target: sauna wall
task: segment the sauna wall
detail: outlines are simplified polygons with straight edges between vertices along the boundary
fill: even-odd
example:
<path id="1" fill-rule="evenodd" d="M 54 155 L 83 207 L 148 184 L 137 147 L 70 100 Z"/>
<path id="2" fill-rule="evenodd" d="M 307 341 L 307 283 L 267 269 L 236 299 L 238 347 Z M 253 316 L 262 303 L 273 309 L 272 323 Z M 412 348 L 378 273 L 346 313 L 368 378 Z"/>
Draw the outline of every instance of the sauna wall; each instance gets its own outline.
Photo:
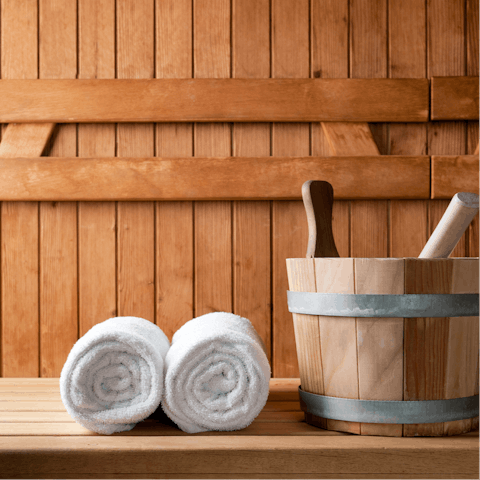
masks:
<path id="1" fill-rule="evenodd" d="M 213 311 L 230 311 L 249 318 L 265 342 L 274 377 L 299 377 L 292 318 L 287 309 L 286 258 L 305 256 L 307 241 L 307 225 L 302 201 L 98 202 L 2 202 L 0 219 L 1 303 L 0 375 L 4 377 L 58 377 L 73 343 L 95 324 L 117 315 L 141 316 L 159 325 L 171 340 L 174 332 L 189 319 Z M 478 0 L 0 0 L 0 77 L 5 79 L 44 78 L 429 78 L 433 76 L 478 75 Z M 184 157 L 189 156 L 316 156 L 331 155 L 319 123 L 257 124 L 58 124 L 44 156 Z M 334 202 L 334 236 L 341 257 L 417 257 L 448 205 L 448 200 L 355 200 Z M 369 124 L 382 155 L 473 154 L 478 141 L 478 122 L 456 122 Z M 478 216 L 455 249 L 453 256 L 478 256 Z"/>

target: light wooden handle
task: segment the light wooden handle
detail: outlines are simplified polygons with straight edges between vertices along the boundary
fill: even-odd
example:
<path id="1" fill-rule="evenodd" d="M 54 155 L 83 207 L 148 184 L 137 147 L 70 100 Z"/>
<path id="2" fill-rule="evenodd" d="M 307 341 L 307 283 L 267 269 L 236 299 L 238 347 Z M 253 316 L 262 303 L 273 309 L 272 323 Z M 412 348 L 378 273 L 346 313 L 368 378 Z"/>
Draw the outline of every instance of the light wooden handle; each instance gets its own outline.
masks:
<path id="1" fill-rule="evenodd" d="M 447 258 L 451 253 L 474 217 L 479 212 L 479 196 L 473 193 L 463 192 L 455 194 L 448 207 L 424 248 L 418 258 Z"/>
<path id="2" fill-rule="evenodd" d="M 306 258 L 321 257 L 339 257 L 334 240 L 332 226 L 333 194 L 333 188 L 331 184 L 325 181 L 315 181 L 311 180 L 304 183 L 302 187 L 302 195 L 307 217 L 309 236 Z"/>

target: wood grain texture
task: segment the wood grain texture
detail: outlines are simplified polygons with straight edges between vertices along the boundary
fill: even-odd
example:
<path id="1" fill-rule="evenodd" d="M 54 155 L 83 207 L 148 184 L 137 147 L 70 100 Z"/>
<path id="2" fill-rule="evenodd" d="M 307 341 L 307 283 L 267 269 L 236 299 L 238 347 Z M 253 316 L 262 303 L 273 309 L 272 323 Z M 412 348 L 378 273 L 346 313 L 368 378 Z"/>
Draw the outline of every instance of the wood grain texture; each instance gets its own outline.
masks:
<path id="1" fill-rule="evenodd" d="M 170 340 L 177 329 L 193 317 L 193 203 L 188 201 L 182 202 L 156 202 L 156 229 L 155 234 L 156 242 L 155 303 L 157 323 Z M 192 2 L 184 0 L 161 1 L 157 0 L 155 4 L 156 20 L 156 78 L 192 78 Z M 156 156 L 189 157 L 193 156 L 193 125 L 185 123 L 165 123 L 156 125 Z"/>
<path id="2" fill-rule="evenodd" d="M 374 121 L 426 122 L 428 118 L 428 83 L 425 79 L 411 80 L 390 80 L 312 79 L 278 75 L 277 79 L 220 79 L 219 71 L 208 76 L 200 76 L 199 62 L 204 62 L 209 49 L 198 49 L 199 59 L 195 61 L 196 80 L 174 79 L 124 81 L 114 80 L 55 80 L 36 82 L 29 80 L 0 80 L 0 94 L 4 100 L 0 106 L 0 122 L 47 122 L 66 123 L 79 122 L 88 123 L 121 122 L 244 122 Z M 205 12 L 211 28 L 222 27 L 229 36 L 229 23 L 215 21 L 213 13 L 223 11 L 210 9 Z M 142 42 L 134 42 L 127 49 L 127 42 L 118 46 L 123 55 L 128 55 L 128 50 Z M 206 28 L 203 41 L 213 41 L 210 28 Z M 119 79 L 136 78 L 130 75 L 120 75 L 122 67 L 122 62 L 118 64 Z M 214 55 L 229 54 L 229 50 L 219 45 L 219 51 Z M 282 70 L 289 65 L 280 66 L 278 57 L 274 68 Z M 138 54 L 136 61 L 146 60 L 145 55 Z M 128 30 L 120 29 L 117 35 L 127 35 Z M 199 30 L 195 42 L 201 42 Z M 119 13 L 126 11 L 126 7 L 119 7 Z M 217 41 L 223 44 L 225 38 L 219 37 Z M 131 65 L 126 69 L 132 71 Z"/>
<path id="3" fill-rule="evenodd" d="M 337 317 L 319 316 L 320 336 L 324 387 L 323 394 L 329 396 L 358 399 L 359 397 L 357 339 L 355 318 L 347 317 Z M 354 258 L 315 258 L 315 269 L 316 291 L 320 293 L 355 293 Z M 360 434 L 361 423 L 351 422 L 339 420 L 327 419 L 327 429 L 332 430 Z"/>
<path id="4" fill-rule="evenodd" d="M 335 157 L 282 157 L 238 157 L 216 158 L 202 157 L 164 158 L 108 158 L 96 157 L 88 159 L 71 158 L 0 159 L 3 175 L 0 179 L 0 199 L 7 200 L 153 200 L 290 199 L 300 199 L 303 182 L 313 178 L 328 178 L 334 189 L 334 197 L 338 199 L 427 199 L 430 195 L 430 157 L 413 156 L 403 157 L 391 156 L 387 159 L 381 156 Z M 226 149 L 227 145 L 219 143 L 216 147 Z"/>
<path id="5" fill-rule="evenodd" d="M 349 6 L 347 0 L 313 0 L 311 4 L 310 17 L 311 71 L 309 75 L 313 78 L 348 78 L 349 68 L 348 62 L 349 54 L 348 38 L 349 34 L 348 15 Z M 349 236 L 350 214 L 350 202 L 339 200 L 335 191 L 333 214 L 333 229 L 335 242 L 340 255 L 344 257 L 350 255 L 350 240 Z M 328 127 L 329 123 L 312 123 L 311 130 L 311 149 L 314 156 L 334 155 L 323 130 Z"/>
<path id="6" fill-rule="evenodd" d="M 404 401 L 444 399 L 444 392 L 447 379 L 447 365 L 449 346 L 449 318 L 404 318 Z M 426 261 L 406 258 L 405 263 L 405 293 L 441 293 L 446 294 L 451 292 L 452 286 L 454 259 L 430 259 Z M 444 436 L 444 423 L 404 424 L 404 436 Z"/>
<path id="7" fill-rule="evenodd" d="M 55 379 L 10 379 L 0 379 L 0 393 L 21 383 L 25 391 L 18 394 L 19 400 L 2 402 L 10 405 L 10 410 L 0 412 L 0 467 L 8 478 L 35 478 L 34 474 L 52 478 L 73 478 L 74 474 L 83 478 L 155 478 L 159 476 L 178 478 L 329 478 L 357 478 L 366 471 L 371 478 L 468 478 L 478 473 L 478 431 L 459 436 L 442 438 L 404 438 L 400 444 L 397 439 L 385 437 L 362 438 L 314 427 L 304 422 L 299 403 L 286 400 L 294 394 L 298 395 L 299 378 L 283 379 L 270 379 L 270 395 L 277 400 L 268 400 L 266 406 L 250 426 L 243 430 L 231 432 L 204 432 L 192 436 L 167 423 L 164 417 L 153 417 L 137 425 L 133 430 L 110 436 L 99 435 L 82 428 L 70 418 L 60 400 L 59 385 L 45 384 Z M 28 403 L 28 391 L 41 391 L 46 387 L 50 388 L 50 394 L 61 407 L 54 411 L 54 401 L 40 401 L 36 404 L 50 405 L 50 409 L 24 410 L 21 405 Z M 347 455 L 351 462 L 344 462 Z"/>
<path id="8" fill-rule="evenodd" d="M 0 206 L 1 271 L 0 275 L 1 293 L 0 315 L 1 319 L 0 348 L 0 372 L 3 377 L 16 376 L 39 376 L 39 329 L 38 306 L 38 202 L 3 202 Z M 27 1 L 13 3 L 1 3 L 0 26 L 2 51 L 0 65 L 1 78 L 38 78 L 38 5 Z M 40 156 L 53 130 L 53 124 L 38 125 L 20 124 L 5 125 L 0 146 L 0 157 Z M 19 297 L 30 300 L 19 302 Z"/>
<path id="9" fill-rule="evenodd" d="M 121 316 L 136 316 L 155 322 L 154 255 L 154 202 L 119 202 L 117 206 L 117 314 Z M 116 10 L 117 58 L 117 77 L 122 79 L 135 78 L 152 78 L 154 73 L 154 0 L 143 0 L 139 1 L 127 0 L 119 3 Z M 117 157 L 125 157 L 136 151 L 148 156 L 154 156 L 154 125 L 149 123 L 141 125 L 123 124 L 117 126 Z"/>
<path id="10" fill-rule="evenodd" d="M 78 276 L 79 335 L 83 336 L 88 330 L 96 324 L 116 316 L 116 211 L 115 204 L 111 202 L 78 202 Z M 80 0 L 78 5 L 79 79 L 115 78 L 115 1 L 109 0 L 100 2 L 89 0 Z M 115 157 L 115 124 L 106 124 L 86 125 L 82 124 L 78 126 L 78 157 Z"/>
<path id="11" fill-rule="evenodd" d="M 389 78 L 425 78 L 427 69 L 426 60 L 426 2 L 422 0 L 407 0 L 400 2 L 388 0 L 388 41 L 389 51 L 387 67 Z M 388 252 L 391 257 L 401 257 L 418 256 L 427 240 L 427 221 L 428 201 L 419 201 L 391 200 L 389 204 L 389 239 Z M 389 154 L 394 155 L 421 155 L 427 153 L 427 124 L 395 123 L 389 123 Z"/>
<path id="12" fill-rule="evenodd" d="M 330 183 L 323 181 L 317 181 L 309 180 L 302 185 L 302 197 L 307 218 L 308 230 L 308 242 L 306 258 L 323 257 L 339 257 L 334 241 L 332 227 L 333 193 L 333 189 Z"/>
<path id="13" fill-rule="evenodd" d="M 465 14 L 464 10 L 465 4 L 463 0 L 440 1 L 428 1 L 428 57 L 427 74 L 429 78 L 436 76 L 460 76 L 465 74 Z M 429 154 L 434 155 L 464 155 L 466 144 L 465 122 L 438 122 L 431 123 L 428 127 Z M 447 208 L 449 202 L 445 200 L 434 200 L 429 202 L 429 226 L 428 236 L 430 237 Z M 468 242 L 466 237 L 470 232 L 466 231 L 453 251 L 450 257 L 466 257 L 466 246 Z"/>
<path id="14" fill-rule="evenodd" d="M 466 75 L 475 76 L 479 76 L 479 2 L 475 0 L 466 0 Z M 479 132 L 479 121 L 467 121 L 467 154 L 478 154 Z M 478 244 L 477 249 L 478 252 Z"/>
<path id="15" fill-rule="evenodd" d="M 379 155 L 380 153 L 367 123 L 322 122 L 322 128 L 330 148 L 331 154 L 340 156 L 353 155 Z"/>
<path id="16" fill-rule="evenodd" d="M 195 316 L 217 311 L 231 312 L 233 308 L 232 261 L 232 202 L 196 202 L 194 207 L 195 269 Z M 230 36 L 231 10 L 230 0 L 196 0 L 194 4 L 194 78 L 227 78 L 231 76 L 231 40 Z M 231 155 L 231 125 L 226 123 L 194 124 L 194 148 L 195 156 L 222 156 Z"/>
<path id="17" fill-rule="evenodd" d="M 434 1 L 428 0 L 428 55 L 427 74 L 428 78 L 439 76 L 465 76 L 465 0 L 446 0 Z M 465 122 L 443 122 L 439 121 L 429 124 L 428 129 L 429 153 L 435 155 L 465 155 Z"/>
<path id="18" fill-rule="evenodd" d="M 292 313 L 295 335 L 295 339 L 302 391 L 323 395 L 324 393 L 324 387 L 321 344 L 321 334 L 318 316 Z M 315 265 L 315 260 L 312 258 L 288 258 L 286 262 L 288 281 L 290 291 L 311 292 L 316 292 Z M 326 419 L 318 418 L 318 422 L 322 422 L 322 429 L 327 427 Z M 309 414 L 306 413 L 306 422 L 310 423 L 307 418 Z"/>
<path id="19" fill-rule="evenodd" d="M 478 395 L 479 329 L 478 316 L 471 317 L 449 318 L 449 322 L 447 363 L 446 368 L 446 380 L 444 398 L 457 398 Z M 479 264 L 478 259 L 469 259 L 465 258 L 453 263 L 453 267 L 450 293 L 479 293 Z M 469 431 L 478 425 L 478 415 L 476 418 L 444 422 L 444 435 L 454 435 Z"/>
<path id="20" fill-rule="evenodd" d="M 466 155 L 450 156 L 434 155 L 432 158 L 432 199 L 450 199 L 457 193 L 462 191 L 467 192 L 478 193 L 479 185 L 479 160 L 478 155 Z"/>
<path id="21" fill-rule="evenodd" d="M 299 377 L 299 372 L 295 344 L 292 318 L 287 308 L 286 289 L 287 291 L 286 259 L 304 257 L 308 238 L 306 217 L 302 201 L 282 202 L 274 201 L 272 207 L 272 261 L 273 293 L 273 377 Z M 272 35 L 272 77 L 280 79 L 309 78 L 309 1 L 275 0 L 272 3 L 271 21 Z M 311 154 L 309 124 L 272 124 L 272 155 L 292 156 L 297 155 L 307 156 Z M 297 192 L 301 194 L 301 186 Z"/>
<path id="22" fill-rule="evenodd" d="M 403 340 L 404 322 L 403 318 L 356 318 L 359 399 L 366 400 L 392 400 L 399 401 L 403 400 Z M 354 262 L 355 280 L 355 294 L 404 294 L 404 259 L 400 258 L 384 259 L 373 259 L 355 258 Z M 360 430 L 361 435 L 373 435 L 401 437 L 403 432 L 402 424 L 397 425 L 385 424 L 361 423 Z"/>
<path id="23" fill-rule="evenodd" d="M 350 74 L 352 78 L 385 78 L 387 74 L 387 54 L 386 43 L 387 17 L 386 13 L 387 5 L 386 0 L 382 0 L 374 3 L 363 0 L 359 0 L 350 5 Z M 354 201 L 351 205 L 351 256 L 356 257 L 388 257 L 387 245 L 388 225 L 388 203 L 384 201 Z M 380 154 L 388 154 L 388 126 L 380 124 L 370 125 L 373 137 L 358 144 L 356 155 L 363 155 L 363 148 L 369 148 L 365 144 L 376 145 Z"/>
<path id="24" fill-rule="evenodd" d="M 466 75 L 479 76 L 479 2 L 475 0 L 467 0 L 466 11 Z M 468 240 L 467 249 L 468 256 L 477 258 L 480 254 L 479 245 L 479 216 L 477 215 L 472 222 L 467 235 Z M 479 154 L 479 121 L 467 121 L 467 145 L 466 154 Z"/>
<path id="25" fill-rule="evenodd" d="M 0 157 L 10 158 L 21 157 L 37 157 L 41 156 L 54 130 L 55 124 L 51 123 L 37 124 L 23 123 L 17 124 L 9 124 L 4 133 L 0 145 Z"/>
<path id="26" fill-rule="evenodd" d="M 77 206 L 75 202 L 40 202 L 39 222 L 40 238 L 39 252 L 40 258 L 39 266 L 40 338 L 40 376 L 58 376 L 74 343 L 78 339 L 77 256 Z M 39 79 L 75 79 L 77 75 L 77 12 L 76 5 L 71 3 L 60 3 L 50 0 L 39 0 Z M 54 137 L 45 150 L 50 156 L 77 156 L 77 143 L 76 124 L 58 126 Z"/>
<path id="27" fill-rule="evenodd" d="M 441 318 L 405 318 L 404 355 L 404 401 L 442 399 L 445 380 L 445 370 L 447 350 L 448 320 Z M 423 262 L 405 259 L 405 293 L 448 293 L 450 287 L 451 271 L 453 267 L 453 262 L 443 260 Z M 443 436 L 443 422 L 435 424 L 414 424 L 404 425 L 404 436 L 424 435 Z M 444 279 L 445 285 L 437 285 L 435 281 L 437 277 Z"/>
<path id="28" fill-rule="evenodd" d="M 36 377 L 39 373 L 39 349 L 38 282 L 38 204 L 34 202 L 3 202 L 1 208 L 1 283 L 2 287 L 1 292 L 1 356 L 2 368 L 1 373 L 3 377 L 14 377 L 25 376 Z"/>
<path id="29" fill-rule="evenodd" d="M 234 201 L 233 206 L 233 312 L 249 319 L 261 337 L 267 349 L 267 357 L 271 362 L 271 250 L 270 246 L 271 234 L 270 201 Z M 232 1 L 233 28 L 232 47 L 232 77 L 237 78 L 268 78 L 270 74 L 270 5 L 268 0 Z M 240 123 L 233 126 L 232 138 L 233 156 L 270 156 L 271 144 L 270 140 L 271 126 L 267 123 Z"/>
<path id="30" fill-rule="evenodd" d="M 479 77 L 431 77 L 431 120 L 478 120 L 479 110 Z"/>

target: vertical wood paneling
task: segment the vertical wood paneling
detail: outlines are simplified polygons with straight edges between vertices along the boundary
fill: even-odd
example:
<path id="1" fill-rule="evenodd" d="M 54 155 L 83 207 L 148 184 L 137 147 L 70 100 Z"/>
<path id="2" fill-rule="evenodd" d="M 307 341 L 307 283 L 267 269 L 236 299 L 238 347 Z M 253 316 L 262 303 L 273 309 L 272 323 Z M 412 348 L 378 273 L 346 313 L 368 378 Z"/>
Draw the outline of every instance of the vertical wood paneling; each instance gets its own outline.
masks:
<path id="1" fill-rule="evenodd" d="M 70 350 L 78 337 L 77 282 L 77 202 L 40 202 L 40 328 L 40 377 L 54 377 L 59 375 Z M 57 2 L 53 0 L 39 0 L 39 75 L 40 79 L 57 78 L 77 78 L 77 15 L 76 2 Z M 76 124 L 59 125 L 50 152 L 50 156 L 76 156 L 77 152 Z"/>
<path id="2" fill-rule="evenodd" d="M 39 373 L 39 328 L 38 305 L 38 202 L 2 202 L 0 209 L 0 249 L 1 267 L 0 290 L 1 295 L 0 308 L 1 329 L 0 348 L 0 374 L 4 377 L 37 377 Z M 38 12 L 36 0 L 25 0 L 17 2 L 2 2 L 0 15 L 1 55 L 0 70 L 1 78 L 38 78 L 38 30 L 37 26 Z"/>
<path id="3" fill-rule="evenodd" d="M 199 316 L 214 311 L 232 311 L 232 202 L 194 202 L 195 252 L 195 315 Z M 229 78 L 231 71 L 230 44 L 230 31 L 231 13 L 229 0 L 194 0 L 194 77 L 199 78 Z M 194 126 L 194 151 L 196 156 L 231 156 L 231 123 L 201 123 Z"/>
<path id="4" fill-rule="evenodd" d="M 156 211 L 156 322 L 170 340 L 177 329 L 194 316 L 193 309 L 193 202 L 156 202 Z M 156 0 L 156 78 L 192 78 L 192 0 Z M 193 156 L 193 124 L 175 124 L 156 124 L 156 153 L 158 157 Z"/>
<path id="5" fill-rule="evenodd" d="M 120 316 L 136 316 L 155 322 L 154 292 L 154 202 L 118 202 L 117 207 L 117 311 Z M 154 68 L 154 0 L 118 0 L 116 12 L 117 30 L 117 78 L 153 78 Z M 117 124 L 117 153 L 118 157 L 137 156 L 154 156 L 154 124 Z"/>
<path id="6" fill-rule="evenodd" d="M 426 6 L 424 0 L 408 0 L 400 3 L 392 0 L 388 2 L 388 13 L 389 23 L 388 28 L 389 40 L 388 73 L 390 78 L 426 78 Z M 426 243 L 428 230 L 427 213 L 428 201 L 391 200 L 390 205 L 390 217 L 389 248 L 391 257 L 417 257 Z M 426 155 L 427 141 L 427 128 L 425 124 L 392 123 L 389 127 L 390 155 Z"/>
<path id="7" fill-rule="evenodd" d="M 433 76 L 446 76 L 465 75 L 465 30 L 464 26 L 465 0 L 428 0 L 428 65 L 427 74 L 429 78 Z M 429 148 L 428 153 L 432 155 L 445 155 L 466 154 L 466 129 L 465 122 L 431 122 L 428 126 L 428 138 Z M 429 201 L 429 237 L 433 231 L 447 208 L 449 201 Z M 453 257 L 465 256 L 468 230 L 460 240 L 451 255 Z"/>
<path id="8" fill-rule="evenodd" d="M 115 250 L 116 246 L 115 233 L 115 202 L 78 202 L 78 238 L 79 286 L 78 291 L 79 313 L 79 335 L 83 336 L 94 325 L 116 315 L 116 291 Z M 115 0 L 79 0 L 78 6 L 79 78 L 115 78 Z M 115 157 L 115 124 L 78 124 L 78 157 Z"/>
<path id="9" fill-rule="evenodd" d="M 272 240 L 273 324 L 273 377 L 299 377 L 299 372 L 294 337 L 292 314 L 288 311 L 286 292 L 288 288 L 286 269 L 286 259 L 305 257 L 308 233 L 305 210 L 301 201 L 274 201 L 272 211 Z M 272 0 L 272 78 L 309 78 L 309 2 L 305 0 Z M 273 145 L 272 152 L 274 156 L 310 155 L 310 128 L 308 124 L 278 123 L 272 126 Z"/>
<path id="10" fill-rule="evenodd" d="M 105 202 L 3 202 L 0 216 L 1 376 L 57 376 L 75 340 L 96 323 L 114 315 L 137 315 L 156 322 L 170 336 L 191 317 L 216 310 L 233 311 L 250 319 L 272 353 L 273 376 L 279 377 L 299 376 L 292 318 L 287 308 L 286 258 L 304 257 L 307 243 L 307 225 L 302 201 L 242 202 Z M 365 78 L 372 77 L 413 78 L 455 75 L 478 75 L 478 0 L 375 0 L 177 0 L 79 0 L 72 2 L 53 0 L 0 1 L 0 71 L 2 78 L 115 78 L 269 78 Z M 320 124 L 211 124 L 103 125 L 58 125 L 45 153 L 52 156 L 127 156 L 332 155 Z M 334 201 L 333 228 L 338 250 L 343 257 L 417 256 L 447 207 L 448 201 Z M 434 122 L 427 124 L 371 124 L 372 131 L 382 154 L 472 154 L 478 142 L 478 122 Z M 478 215 L 451 256 L 478 256 Z"/>
<path id="11" fill-rule="evenodd" d="M 387 56 L 386 43 L 387 37 L 386 0 L 377 0 L 373 2 L 366 0 L 350 0 L 350 68 L 352 78 L 383 78 L 387 76 Z M 351 256 L 356 257 L 388 257 L 388 230 L 387 225 L 388 201 L 353 201 L 351 205 Z M 388 154 L 387 136 L 388 138 L 388 126 L 384 124 L 370 124 L 372 133 L 379 150 L 380 154 Z"/>
<path id="12" fill-rule="evenodd" d="M 233 236 L 234 312 L 249 319 L 266 345 L 268 359 L 271 360 L 271 294 L 270 281 L 271 277 L 270 260 L 270 201 L 233 201 Z M 232 43 L 233 49 L 232 76 L 236 78 L 270 78 L 270 9 L 269 0 L 233 0 L 233 34 Z M 254 124 L 238 123 L 233 125 L 233 156 L 269 156 L 271 147 L 270 137 L 271 127 L 268 123 Z"/>
<path id="13" fill-rule="evenodd" d="M 348 23 L 349 11 L 348 0 L 312 0 L 310 16 L 311 32 L 311 76 L 315 78 L 348 78 L 349 74 L 348 57 Z M 335 200 L 332 213 L 333 233 L 337 249 L 341 258 L 350 256 L 349 219 L 350 202 Z M 311 132 L 312 138 L 312 156 L 332 156 L 332 151 L 327 142 L 320 123 L 313 123 Z"/>
<path id="14" fill-rule="evenodd" d="M 467 56 L 466 75 L 479 76 L 479 4 L 478 0 L 466 0 L 467 7 L 466 16 L 466 52 Z M 479 217 L 478 213 L 469 227 L 467 236 L 468 242 L 467 254 L 471 257 L 479 257 Z M 467 124 L 467 154 L 473 154 L 478 147 L 479 141 L 479 125 L 478 121 L 469 121 Z"/>

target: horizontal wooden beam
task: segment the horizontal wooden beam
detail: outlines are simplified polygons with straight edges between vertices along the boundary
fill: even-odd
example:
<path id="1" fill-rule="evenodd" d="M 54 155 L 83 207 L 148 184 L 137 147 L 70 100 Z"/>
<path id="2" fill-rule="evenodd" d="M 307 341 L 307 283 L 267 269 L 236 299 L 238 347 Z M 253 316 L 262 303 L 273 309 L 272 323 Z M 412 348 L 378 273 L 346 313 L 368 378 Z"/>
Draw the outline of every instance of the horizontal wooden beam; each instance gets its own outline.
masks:
<path id="1" fill-rule="evenodd" d="M 430 158 L 426 156 L 366 156 L 362 157 L 263 157 L 255 158 L 239 157 L 217 158 L 65 158 L 48 157 L 11 159 L 0 159 L 0 200 L 37 201 L 51 201 L 170 200 L 301 199 L 301 185 L 308 180 L 326 180 L 333 184 L 336 199 L 428 199 L 430 194 Z"/>
<path id="2" fill-rule="evenodd" d="M 437 199 L 449 199 L 459 192 L 466 192 L 479 193 L 479 155 L 461 155 L 459 156 L 432 156 L 432 198 Z"/>
<path id="3" fill-rule="evenodd" d="M 134 80 L 114 79 L 92 80 L 87 79 L 65 80 L 8 80 L 0 80 L 0 122 L 54 122 L 58 123 L 151 122 L 307 122 L 316 121 L 383 122 L 428 122 L 429 110 L 429 85 L 427 79 L 154 79 Z"/>
<path id="4" fill-rule="evenodd" d="M 431 82 L 431 120 L 479 120 L 479 77 L 432 77 Z"/>

